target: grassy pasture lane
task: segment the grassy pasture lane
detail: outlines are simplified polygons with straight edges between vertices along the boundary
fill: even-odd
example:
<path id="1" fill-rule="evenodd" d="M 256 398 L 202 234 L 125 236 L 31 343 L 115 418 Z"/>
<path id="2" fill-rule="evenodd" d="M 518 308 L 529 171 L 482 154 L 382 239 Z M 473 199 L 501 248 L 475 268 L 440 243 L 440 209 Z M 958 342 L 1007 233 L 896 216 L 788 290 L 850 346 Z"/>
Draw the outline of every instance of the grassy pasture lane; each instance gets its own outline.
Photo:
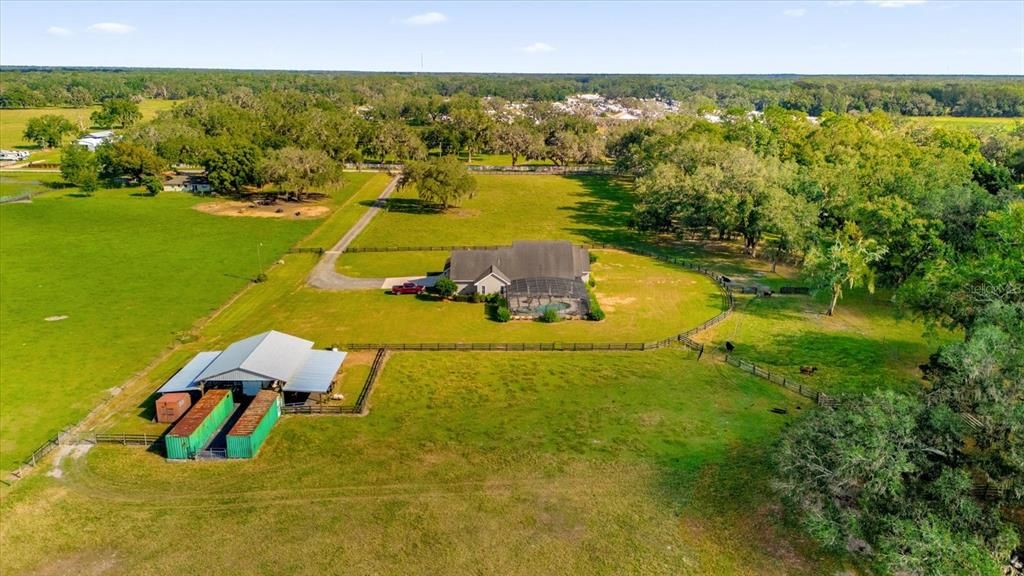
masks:
<path id="1" fill-rule="evenodd" d="M 365 418 L 283 417 L 256 460 L 241 462 L 192 462 L 178 466 L 141 449 L 101 445 L 82 458 L 64 458 L 61 479 L 39 474 L 17 484 L 2 504 L 0 569 L 5 573 L 52 573 L 70 565 L 85 573 L 102 565 L 106 574 L 255 573 L 344 574 L 559 574 L 740 575 L 757 566 L 759 575 L 832 574 L 839 567 L 778 520 L 781 514 L 767 485 L 769 450 L 780 429 L 809 406 L 777 388 L 679 350 L 662 350 L 641 356 L 627 353 L 399 353 L 392 355 L 375 392 L 371 414 Z M 275 545 L 252 547 L 247 544 L 267 533 L 278 534 Z M 786 416 L 770 413 L 775 406 L 788 409 Z M 168 556 L 167 548 L 189 552 Z M 41 541 L 53 552 L 40 554 Z"/>
<path id="2" fill-rule="evenodd" d="M 41 160 L 50 161 L 59 161 L 59 150 L 45 150 L 24 139 L 23 134 L 26 125 L 31 118 L 49 114 L 59 115 L 69 119 L 72 123 L 84 130 L 93 130 L 90 118 L 92 112 L 99 110 L 99 106 L 77 108 L 38 108 L 16 109 L 0 109 L 0 149 L 22 149 L 32 152 L 29 161 Z M 144 100 L 138 105 L 144 121 L 151 119 L 160 111 L 171 109 L 177 102 L 169 100 Z"/>
<path id="3" fill-rule="evenodd" d="M 0 321 L 4 327 L 0 347 L 0 401 L 0 469 L 10 469 L 56 431 L 80 419 L 105 396 L 105 391 L 121 385 L 129 376 L 143 368 L 202 317 L 214 311 L 233 294 L 249 284 L 258 269 L 257 245 L 261 243 L 262 266 L 269 266 L 300 239 L 308 235 L 321 221 L 291 221 L 206 215 L 193 209 L 194 204 L 210 200 L 179 193 L 163 193 L 156 197 L 144 197 L 139 189 L 102 190 L 92 197 L 78 197 L 74 189 L 43 188 L 53 175 L 2 174 L 0 195 L 9 195 L 7 182 L 18 182 L 22 188 L 38 186 L 46 192 L 29 203 L 0 205 Z M 371 174 L 351 174 L 346 185 L 332 190 L 329 205 L 337 206 L 371 179 Z"/>

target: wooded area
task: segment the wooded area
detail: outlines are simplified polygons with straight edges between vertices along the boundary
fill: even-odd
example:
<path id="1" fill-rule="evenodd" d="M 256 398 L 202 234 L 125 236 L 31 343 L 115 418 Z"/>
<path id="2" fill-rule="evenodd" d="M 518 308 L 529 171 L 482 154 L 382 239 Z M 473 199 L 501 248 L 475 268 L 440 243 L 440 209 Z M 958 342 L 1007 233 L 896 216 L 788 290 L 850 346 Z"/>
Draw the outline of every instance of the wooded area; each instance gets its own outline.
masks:
<path id="1" fill-rule="evenodd" d="M 558 101 L 572 94 L 594 92 L 613 98 L 665 98 L 679 101 L 694 109 L 703 106 L 722 108 L 763 109 L 774 105 L 815 115 L 828 111 L 839 112 L 880 110 L 895 114 L 928 116 L 935 115 L 1010 117 L 1024 116 L 1024 87 L 1013 77 L 941 76 L 653 75 L 555 74 L 481 74 L 248 71 L 2 67 L 4 81 L 0 87 L 0 108 L 92 105 L 111 98 L 141 97 L 179 100 L 224 95 L 242 87 L 256 93 L 290 88 L 304 93 L 323 95 L 337 104 L 386 106 L 412 99 L 421 102 L 463 94 L 475 97 L 493 96 L 510 100 Z"/>

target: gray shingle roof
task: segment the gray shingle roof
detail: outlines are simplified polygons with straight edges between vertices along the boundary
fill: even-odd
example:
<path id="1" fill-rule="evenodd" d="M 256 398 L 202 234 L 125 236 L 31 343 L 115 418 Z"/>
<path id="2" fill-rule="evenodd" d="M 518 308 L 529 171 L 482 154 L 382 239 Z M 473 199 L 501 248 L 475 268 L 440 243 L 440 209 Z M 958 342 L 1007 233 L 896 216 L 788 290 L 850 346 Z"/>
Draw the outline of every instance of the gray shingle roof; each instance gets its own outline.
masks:
<path id="1" fill-rule="evenodd" d="M 538 277 L 575 279 L 589 271 L 589 260 L 588 251 L 584 248 L 572 245 L 569 241 L 517 241 L 510 247 L 481 250 L 454 250 L 450 260 L 449 276 L 456 282 L 473 282 L 486 275 L 491 267 L 499 270 L 507 279 L 514 280 L 523 278 Z"/>

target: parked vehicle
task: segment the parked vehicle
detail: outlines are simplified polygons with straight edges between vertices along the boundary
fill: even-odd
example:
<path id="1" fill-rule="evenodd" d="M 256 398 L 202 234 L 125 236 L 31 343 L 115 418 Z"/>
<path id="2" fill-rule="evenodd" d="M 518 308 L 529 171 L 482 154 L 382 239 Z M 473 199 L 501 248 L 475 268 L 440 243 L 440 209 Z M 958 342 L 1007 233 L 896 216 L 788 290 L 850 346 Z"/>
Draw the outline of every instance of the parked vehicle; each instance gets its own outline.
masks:
<path id="1" fill-rule="evenodd" d="M 414 282 L 406 282 L 400 285 L 394 285 L 391 290 L 392 293 L 397 295 L 406 294 L 420 294 L 425 291 L 425 287 Z"/>

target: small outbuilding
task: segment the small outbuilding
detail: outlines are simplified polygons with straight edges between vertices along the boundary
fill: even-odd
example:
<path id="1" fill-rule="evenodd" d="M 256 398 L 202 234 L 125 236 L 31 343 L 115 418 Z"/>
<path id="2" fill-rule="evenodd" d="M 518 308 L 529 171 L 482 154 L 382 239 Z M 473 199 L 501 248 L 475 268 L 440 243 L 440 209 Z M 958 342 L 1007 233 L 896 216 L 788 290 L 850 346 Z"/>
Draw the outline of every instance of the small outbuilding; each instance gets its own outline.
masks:
<path id="1" fill-rule="evenodd" d="M 190 393 L 184 392 L 173 392 L 161 396 L 156 400 L 155 405 L 156 421 L 162 423 L 174 423 L 186 413 L 192 404 Z"/>

